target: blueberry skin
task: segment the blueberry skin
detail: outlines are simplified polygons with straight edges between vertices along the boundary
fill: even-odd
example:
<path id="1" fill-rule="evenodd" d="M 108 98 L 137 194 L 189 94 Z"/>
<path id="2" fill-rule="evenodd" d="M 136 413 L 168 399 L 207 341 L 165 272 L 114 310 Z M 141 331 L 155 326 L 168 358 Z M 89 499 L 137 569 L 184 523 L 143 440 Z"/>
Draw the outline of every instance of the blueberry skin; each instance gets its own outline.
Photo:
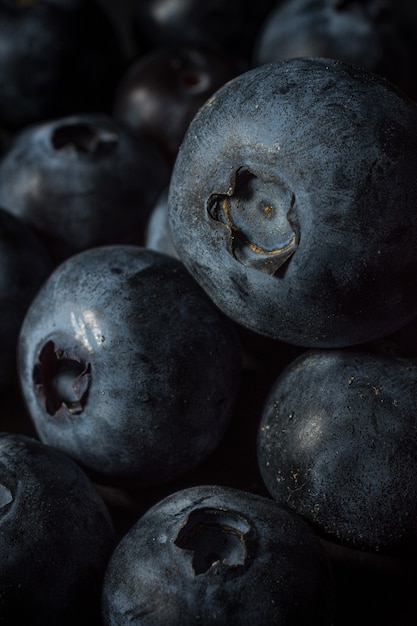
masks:
<path id="1" fill-rule="evenodd" d="M 285 500 L 291 508 L 303 516 L 321 536 L 336 544 L 363 551 L 401 556 L 414 554 L 417 547 L 417 460 L 415 452 L 417 443 L 417 361 L 352 350 L 311 350 L 294 360 L 275 382 L 266 401 L 258 432 L 258 461 L 262 477 L 270 495 L 280 501 Z"/>
<path id="2" fill-rule="evenodd" d="M 258 65 L 281 59 L 285 59 L 302 56 L 315 56 L 335 58 L 379 74 L 390 80 L 412 97 L 416 96 L 416 61 L 415 30 L 410 27 L 410 20 L 406 19 L 403 8 L 388 0 L 366 0 L 358 3 L 354 0 L 286 0 L 271 11 L 259 29 L 253 52 L 253 64 Z"/>
<path id="3" fill-rule="evenodd" d="M 154 505 L 131 528 L 117 546 L 106 569 L 102 598 L 102 617 L 105 626 L 120 626 L 127 624 L 160 625 L 204 625 L 251 626 L 271 624 L 291 626 L 313 624 L 329 625 L 333 623 L 334 601 L 333 579 L 324 550 L 317 537 L 303 520 L 281 505 L 267 498 L 232 488 L 202 485 L 175 492 Z"/>
<path id="4" fill-rule="evenodd" d="M 26 406 L 41 440 L 65 451 L 93 475 L 103 481 L 136 487 L 167 482 L 197 466 L 219 443 L 230 421 L 239 389 L 241 366 L 240 344 L 234 329 L 215 307 L 177 259 L 141 247 L 120 245 L 99 247 L 74 255 L 56 269 L 32 303 L 23 323 L 18 344 L 19 377 Z"/>
<path id="5" fill-rule="evenodd" d="M 17 381 L 16 356 L 16 348 L 21 325 L 32 300 L 53 269 L 53 263 L 45 248 L 32 231 L 23 223 L 0 207 L 0 356 L 0 388 L 5 390 L 11 384 L 15 385 Z"/>
<path id="6" fill-rule="evenodd" d="M 357 344 L 395 331 L 416 315 L 417 217 L 414 207 L 417 200 L 417 105 L 382 78 L 339 61 L 317 58 L 300 58 L 263 65 L 240 75 L 218 90 L 199 111 L 187 131 L 171 177 L 169 196 L 171 233 L 178 255 L 221 310 L 240 324 L 274 339 L 307 347 L 340 347 Z"/>
<path id="7" fill-rule="evenodd" d="M 79 466 L 62 453 L 24 435 L 2 432 L 0 439 L 0 624 L 8 625 L 26 622 L 38 626 L 64 624 L 99 624 L 101 586 L 106 565 L 116 544 L 113 523 L 105 503 Z"/>
<path id="8" fill-rule="evenodd" d="M 154 203 L 169 181 L 170 171 L 167 162 L 153 142 L 139 134 L 133 135 L 123 124 L 104 114 L 86 113 L 56 119 L 30 126 L 18 133 L 0 163 L 0 205 L 29 225 L 42 239 L 57 263 L 86 248 L 113 243 L 127 243 L 142 244 L 147 221 Z"/>

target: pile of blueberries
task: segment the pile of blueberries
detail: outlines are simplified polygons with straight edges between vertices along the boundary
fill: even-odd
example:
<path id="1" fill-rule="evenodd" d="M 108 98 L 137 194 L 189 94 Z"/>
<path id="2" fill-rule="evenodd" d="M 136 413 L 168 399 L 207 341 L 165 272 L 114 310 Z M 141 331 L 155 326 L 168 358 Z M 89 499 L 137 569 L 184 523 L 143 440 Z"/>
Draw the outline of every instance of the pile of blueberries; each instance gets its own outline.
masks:
<path id="1" fill-rule="evenodd" d="M 417 7 L 414 0 L 113 0 L 0 0 L 0 625 L 65 626 L 352 626 L 415 626 L 417 563 Z"/>

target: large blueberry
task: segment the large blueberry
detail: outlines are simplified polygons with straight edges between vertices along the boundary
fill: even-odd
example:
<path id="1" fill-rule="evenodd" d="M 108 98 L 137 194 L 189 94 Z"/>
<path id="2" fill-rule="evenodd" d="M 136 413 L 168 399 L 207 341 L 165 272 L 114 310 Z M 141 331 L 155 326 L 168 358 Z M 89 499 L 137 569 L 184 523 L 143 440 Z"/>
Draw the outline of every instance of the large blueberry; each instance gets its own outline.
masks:
<path id="1" fill-rule="evenodd" d="M 0 624 L 5 625 L 28 623 L 38 626 L 77 625 L 99 625 L 101 587 L 105 568 L 116 543 L 112 519 L 104 502 L 82 470 L 64 454 L 32 438 L 12 433 L 0 433 Z"/>
<path id="2" fill-rule="evenodd" d="M 270 624 L 277 626 L 332 625 L 334 605 L 333 580 L 325 552 L 317 537 L 303 520 L 284 506 L 264 497 L 228 487 L 199 486 L 175 492 L 156 504 L 141 517 L 122 539 L 113 553 L 105 574 L 102 599 L 102 615 L 105 626 L 139 625 L 154 626 L 196 626 L 254 626 Z"/>
<path id="3" fill-rule="evenodd" d="M 187 267 L 221 309 L 232 318 L 255 331 L 286 342 L 311 347 L 338 347 L 358 343 L 392 332 L 410 320 L 417 313 L 417 249 L 415 245 L 417 229 L 417 105 L 382 78 L 338 61 L 320 58 L 300 58 L 263 65 L 240 75 L 218 90 L 199 111 L 189 128 L 176 161 L 169 192 L 171 232 L 176 250 Z"/>
<path id="4" fill-rule="evenodd" d="M 239 388 L 241 365 L 240 345 L 233 328 L 215 307 L 177 259 L 142 247 L 120 245 L 99 247 L 74 255 L 55 270 L 32 303 L 23 323 L 19 341 L 19 370 L 22 392 L 40 439 L 65 451 L 88 469 L 106 479 L 134 483 L 139 486 L 169 481 L 195 467 L 216 447 L 229 424 Z"/>
<path id="5" fill-rule="evenodd" d="M 312 350 L 298 357 L 278 378 L 272 388 L 264 408 L 258 436 L 258 459 L 262 476 L 269 493 L 279 501 L 285 500 L 289 506 L 300 514 L 323 536 L 333 543 L 368 552 L 396 555 L 414 554 L 417 547 L 417 368 L 415 360 L 401 359 L 363 351 L 345 350 Z"/>
<path id="6" fill-rule="evenodd" d="M 168 182 L 170 173 L 167 163 L 154 143 L 139 133 L 134 135 L 122 124 L 105 114 L 85 113 L 38 123 L 17 133 L 0 163 L 0 205 L 29 225 L 46 244 L 56 262 L 60 262 L 72 254 L 93 246 L 114 243 L 143 243 L 144 229 L 155 201 Z"/>

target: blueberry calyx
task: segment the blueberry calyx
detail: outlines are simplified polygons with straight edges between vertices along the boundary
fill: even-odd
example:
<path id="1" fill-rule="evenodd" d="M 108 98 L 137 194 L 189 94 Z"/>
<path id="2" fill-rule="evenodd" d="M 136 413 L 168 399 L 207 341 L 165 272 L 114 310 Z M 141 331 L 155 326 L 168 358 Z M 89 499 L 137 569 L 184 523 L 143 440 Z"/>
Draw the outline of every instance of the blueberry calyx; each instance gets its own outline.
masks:
<path id="1" fill-rule="evenodd" d="M 226 575 L 231 576 L 238 575 L 247 568 L 254 555 L 256 543 L 255 531 L 249 521 L 239 512 L 217 508 L 199 508 L 193 510 L 189 515 L 185 524 L 181 529 L 175 541 L 176 546 L 193 553 L 192 564 L 195 575 L 212 574 L 217 575 L 221 571 Z"/>
<path id="2" fill-rule="evenodd" d="M 33 371 L 33 380 L 37 394 L 48 414 L 57 418 L 80 414 L 85 406 L 91 381 L 91 368 L 90 364 L 81 359 L 73 357 L 64 350 L 57 349 L 53 341 L 49 341 L 43 346 Z"/>
<path id="3" fill-rule="evenodd" d="M 61 124 L 52 131 L 51 142 L 55 150 L 74 150 L 78 153 L 84 153 L 92 155 L 99 155 L 113 150 L 117 144 L 118 140 L 117 134 L 96 126 L 96 125 L 83 122 L 73 122 Z"/>
<path id="4" fill-rule="evenodd" d="M 282 183 L 262 181 L 246 167 L 242 167 L 237 170 L 233 187 L 228 193 L 210 195 L 207 207 L 209 215 L 215 220 L 227 226 L 230 232 L 229 251 L 241 264 L 273 275 L 288 260 L 298 247 L 298 236 L 291 214 L 294 204 L 294 194 Z"/>

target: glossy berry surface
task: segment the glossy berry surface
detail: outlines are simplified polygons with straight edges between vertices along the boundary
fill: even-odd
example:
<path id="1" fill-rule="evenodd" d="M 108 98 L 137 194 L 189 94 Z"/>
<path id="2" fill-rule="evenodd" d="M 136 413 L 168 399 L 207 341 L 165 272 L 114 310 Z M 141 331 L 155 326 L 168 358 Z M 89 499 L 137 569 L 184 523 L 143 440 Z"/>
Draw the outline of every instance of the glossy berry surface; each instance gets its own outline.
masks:
<path id="1" fill-rule="evenodd" d="M 323 536 L 333 542 L 352 548 L 369 552 L 407 555 L 414 554 L 417 546 L 417 460 L 415 455 L 417 426 L 417 368 L 415 360 L 390 357 L 359 351 L 318 350 L 306 352 L 291 363 L 275 382 L 266 401 L 258 433 L 258 460 L 263 479 L 271 495 L 279 501 L 285 500 L 289 506 L 300 514 Z"/>
<path id="2" fill-rule="evenodd" d="M 414 210 L 417 193 L 417 110 L 415 104 L 385 80 L 353 66 L 330 59 L 302 58 L 262 65 L 240 75 L 218 90 L 202 107 L 188 129 L 171 177 L 169 197 L 171 234 L 178 255 L 221 310 L 237 322 L 265 336 L 307 347 L 341 347 L 358 343 L 392 332 L 417 315 L 416 254 L 417 216 Z"/>
<path id="3" fill-rule="evenodd" d="M 103 623 L 107 626 L 121 626 L 125 624 L 168 625 L 225 625 L 236 626 L 268 624 L 283 625 L 331 624 L 334 610 L 333 582 L 326 554 L 316 536 L 299 516 L 269 499 L 239 490 L 213 486 L 200 486 L 179 491 L 168 496 L 145 513 L 122 539 L 113 553 L 106 572 L 102 600 Z"/>
<path id="4" fill-rule="evenodd" d="M 106 114 L 85 113 L 32 125 L 17 133 L 0 163 L 0 205 L 31 227 L 43 241 L 57 264 L 77 252 L 94 246 L 115 243 L 127 243 L 142 244 L 146 225 L 154 203 L 169 181 L 169 169 L 166 160 L 152 141 L 139 134 L 134 135 L 122 124 Z"/>
<path id="5" fill-rule="evenodd" d="M 138 246 L 103 246 L 74 255 L 56 269 L 35 298 L 24 320 L 19 339 L 19 373 L 23 395 L 37 432 L 42 440 L 63 450 L 93 472 L 103 476 L 103 480 L 133 481 L 138 486 L 167 482 L 195 467 L 216 447 L 229 424 L 239 388 L 241 365 L 240 345 L 233 328 L 221 315 L 180 262 L 173 258 Z"/>
<path id="6" fill-rule="evenodd" d="M 82 470 L 66 456 L 34 439 L 19 434 L 1 432 L 0 440 L 0 624 L 7 625 L 27 622 L 37 626 L 49 626 L 78 624 L 99 624 L 96 619 L 104 570 L 115 544 L 115 533 L 112 520 L 104 502 Z"/>

